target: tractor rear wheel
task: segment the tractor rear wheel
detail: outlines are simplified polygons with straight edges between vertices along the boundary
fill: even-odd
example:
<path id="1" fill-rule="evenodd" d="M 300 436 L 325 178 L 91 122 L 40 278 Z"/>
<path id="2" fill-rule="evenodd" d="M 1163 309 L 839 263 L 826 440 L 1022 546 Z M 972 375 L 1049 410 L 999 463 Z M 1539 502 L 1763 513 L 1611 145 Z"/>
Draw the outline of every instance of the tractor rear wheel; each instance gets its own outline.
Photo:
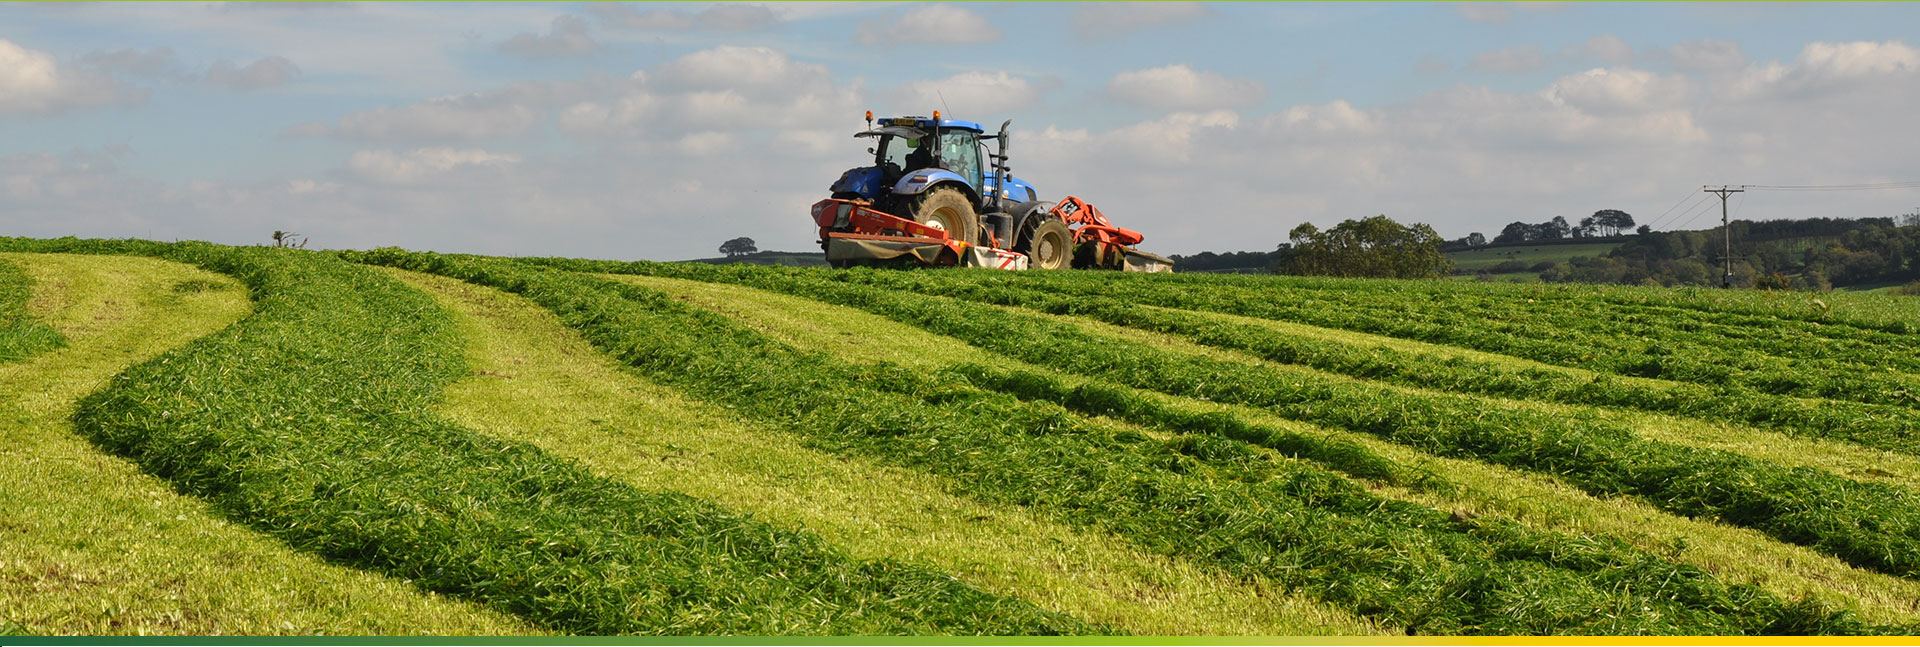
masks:
<path id="1" fill-rule="evenodd" d="M 1065 269 L 1069 266 L 1073 249 L 1071 231 L 1062 220 L 1052 217 L 1036 217 L 1023 224 L 1023 231 L 1015 250 L 1027 254 L 1030 260 L 1030 267 L 1034 269 Z"/>
<path id="2" fill-rule="evenodd" d="M 953 188 L 941 187 L 926 191 L 915 200 L 912 211 L 914 220 L 924 225 L 946 231 L 949 238 L 972 244 L 978 241 L 979 223 L 972 204 L 965 194 Z"/>

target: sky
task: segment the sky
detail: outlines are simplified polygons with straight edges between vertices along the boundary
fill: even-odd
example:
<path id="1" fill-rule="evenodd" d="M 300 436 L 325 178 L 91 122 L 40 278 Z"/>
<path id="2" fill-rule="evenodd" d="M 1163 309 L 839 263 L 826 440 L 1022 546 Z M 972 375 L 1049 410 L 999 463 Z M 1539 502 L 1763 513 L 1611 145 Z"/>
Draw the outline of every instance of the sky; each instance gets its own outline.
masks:
<path id="1" fill-rule="evenodd" d="M 1890 217 L 1919 210 L 1920 3 L 784 3 L 137 3 L 0 4 L 0 236 L 141 238 L 263 245 L 274 231 L 299 232 L 314 249 L 382 247 L 505 255 L 670 260 L 715 256 L 720 242 L 747 235 L 763 250 L 818 250 L 807 209 L 845 169 L 866 164 L 863 115 L 942 115 L 994 125 L 1011 118 L 1010 167 L 1049 200 L 1074 194 L 1147 237 L 1141 248 L 1165 254 L 1274 249 L 1294 227 L 1381 215 L 1430 225 L 1447 238 L 1617 208 L 1658 229 L 1712 227 L 1720 207 L 1702 185 L 1817 186 L 1907 184 L 1868 190 L 1749 190 L 1728 202 L 1735 218 Z"/>

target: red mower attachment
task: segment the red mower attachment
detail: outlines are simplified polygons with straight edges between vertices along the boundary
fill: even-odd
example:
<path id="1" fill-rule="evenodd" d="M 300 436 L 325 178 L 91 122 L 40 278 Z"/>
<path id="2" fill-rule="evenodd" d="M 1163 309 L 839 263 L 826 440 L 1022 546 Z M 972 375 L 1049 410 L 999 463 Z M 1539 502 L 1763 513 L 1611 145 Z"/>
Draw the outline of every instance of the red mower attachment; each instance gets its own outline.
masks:
<path id="1" fill-rule="evenodd" d="M 1073 228 L 1075 244 L 1073 265 L 1076 269 L 1093 268 L 1146 272 L 1172 272 L 1173 260 L 1132 248 L 1145 239 L 1139 232 L 1116 226 L 1094 206 L 1074 196 L 1066 196 L 1050 212 Z"/>
<path id="2" fill-rule="evenodd" d="M 829 264 L 838 267 L 886 262 L 906 262 L 922 265 L 964 265 L 1016 270 L 1026 269 L 1028 258 L 1023 254 L 951 239 L 947 231 L 872 209 L 866 201 L 828 198 L 815 203 L 811 210 L 814 221 L 820 228 L 820 234 Z"/>

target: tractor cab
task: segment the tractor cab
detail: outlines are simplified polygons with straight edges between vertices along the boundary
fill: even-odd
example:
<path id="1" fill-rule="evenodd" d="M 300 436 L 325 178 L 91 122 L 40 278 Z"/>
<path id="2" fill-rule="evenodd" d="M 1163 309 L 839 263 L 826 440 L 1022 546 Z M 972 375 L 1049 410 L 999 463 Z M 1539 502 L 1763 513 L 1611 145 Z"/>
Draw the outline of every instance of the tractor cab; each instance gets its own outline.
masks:
<path id="1" fill-rule="evenodd" d="M 987 202 L 998 198 L 1001 172 L 992 161 L 1005 161 L 986 149 L 988 142 L 999 141 L 1004 151 L 1005 131 L 989 135 L 977 122 L 937 118 L 911 116 L 884 118 L 870 124 L 869 130 L 856 133 L 855 137 L 872 139 L 873 165 L 849 169 L 829 188 L 834 196 L 872 201 L 877 204 L 903 204 L 933 188 L 950 185 L 963 192 L 969 201 L 982 211 L 991 211 Z M 1007 182 L 1010 194 L 1005 196 L 1009 201 L 1022 202 L 1036 200 L 1035 190 L 1025 182 L 1013 177 Z"/>

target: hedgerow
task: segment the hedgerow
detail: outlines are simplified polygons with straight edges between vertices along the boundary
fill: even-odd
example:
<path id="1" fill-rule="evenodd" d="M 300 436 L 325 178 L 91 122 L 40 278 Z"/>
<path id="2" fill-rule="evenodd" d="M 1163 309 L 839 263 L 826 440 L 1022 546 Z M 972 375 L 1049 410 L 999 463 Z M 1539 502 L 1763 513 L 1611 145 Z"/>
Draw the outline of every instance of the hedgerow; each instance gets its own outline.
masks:
<path id="1" fill-rule="evenodd" d="M 440 389 L 467 373 L 450 317 L 427 296 L 377 272 L 326 255 L 295 250 L 179 244 L 7 240 L 0 248 L 150 254 L 235 276 L 251 288 L 257 311 L 236 325 L 132 368 L 78 406 L 75 426 L 98 444 L 211 504 L 222 513 L 302 550 L 411 581 L 422 588 L 474 600 L 568 632 L 691 634 L 1057 633 L 1099 630 L 1017 600 L 988 594 L 941 573 L 888 561 L 855 561 L 807 534 L 783 530 L 679 494 L 637 490 L 525 445 L 497 440 L 450 424 L 427 411 Z"/>
<path id="2" fill-rule="evenodd" d="M 1727 586 L 1701 571 L 1647 555 L 1615 540 L 1534 532 L 1508 522 L 1474 520 L 1372 495 L 1353 482 L 1307 463 L 1284 460 L 1213 433 L 1176 434 L 1163 439 L 1077 415 L 1044 401 L 1020 401 L 1005 384 L 975 385 L 976 369 L 926 373 L 891 366 L 856 367 L 784 346 L 749 328 L 641 287 L 505 261 L 379 250 L 350 258 L 440 274 L 520 294 L 547 308 L 605 352 L 652 379 L 799 433 L 816 446 L 945 475 L 956 490 L 995 504 L 1026 506 L 1071 524 L 1103 529 L 1151 550 L 1278 582 L 1414 631 L 1445 633 L 1696 633 L 1845 632 L 1870 630 L 1844 615 L 1779 600 L 1748 586 Z M 1073 391 L 1044 374 L 1011 377 L 1043 389 Z M 1080 353 L 1072 344 L 1041 340 L 1052 355 Z M 1080 408 L 1100 409 L 1098 391 L 1082 388 Z M 957 317 L 974 306 L 945 302 L 936 306 Z M 1018 338 L 1030 330 L 1012 326 L 997 333 Z M 747 274 L 717 269 L 718 275 L 747 280 Z"/>
<path id="3" fill-rule="evenodd" d="M 1497 409 L 1483 400 L 1467 396 L 1406 394 L 1387 387 L 1315 378 L 1270 367 L 1212 359 L 1089 332 L 1078 326 L 985 305 L 862 284 L 895 282 L 900 273 L 799 271 L 768 268 L 691 267 L 682 265 L 544 261 L 583 269 L 665 274 L 750 285 L 859 308 L 1041 366 L 1173 395 L 1261 407 L 1287 418 L 1362 432 L 1437 455 L 1472 459 L 1553 475 L 1598 496 L 1633 495 L 1674 513 L 1750 527 L 1783 541 L 1816 548 L 1857 566 L 1903 577 L 1920 576 L 1920 502 L 1911 491 L 1889 485 L 1854 481 L 1808 468 L 1787 468 L 1730 453 L 1679 446 L 1640 438 L 1630 430 L 1601 420 Z"/>
<path id="4" fill-rule="evenodd" d="M 26 303 L 32 296 L 32 281 L 21 269 L 0 258 L 0 363 L 15 362 L 35 354 L 63 346 L 64 340 L 58 332 L 41 322 L 35 320 L 26 310 Z"/>

